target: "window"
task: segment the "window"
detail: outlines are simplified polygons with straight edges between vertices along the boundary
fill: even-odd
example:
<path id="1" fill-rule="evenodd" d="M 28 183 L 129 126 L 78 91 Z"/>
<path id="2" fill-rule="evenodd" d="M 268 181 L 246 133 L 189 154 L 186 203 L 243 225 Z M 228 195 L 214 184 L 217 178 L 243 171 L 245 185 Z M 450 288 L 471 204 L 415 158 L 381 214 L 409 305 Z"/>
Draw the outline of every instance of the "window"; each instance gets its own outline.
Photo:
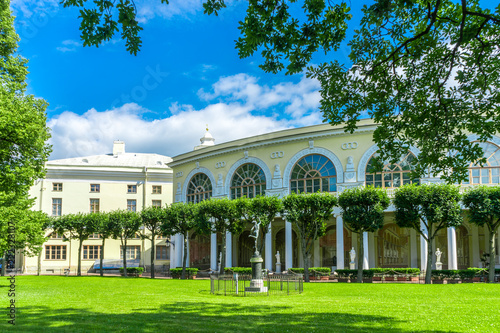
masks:
<path id="1" fill-rule="evenodd" d="M 324 192 L 337 192 L 336 183 L 336 170 L 332 162 L 326 156 L 315 154 L 305 156 L 298 161 L 292 169 L 290 185 L 291 192 L 300 193 L 314 193 L 319 191 Z"/>
<path id="2" fill-rule="evenodd" d="M 90 211 L 91 213 L 95 213 L 99 212 L 99 199 L 90 199 Z"/>
<path id="3" fill-rule="evenodd" d="M 134 199 L 132 200 L 127 200 L 127 209 L 128 211 L 132 211 L 135 212 L 136 210 L 136 200 Z"/>
<path id="4" fill-rule="evenodd" d="M 100 184 L 90 184 L 90 192 L 97 193 L 101 192 L 100 191 Z"/>
<path id="5" fill-rule="evenodd" d="M 94 233 L 90 235 L 89 234 L 89 239 L 100 239 L 101 237 L 102 236 L 98 233 Z"/>
<path id="6" fill-rule="evenodd" d="M 61 216 L 62 214 L 62 199 L 60 198 L 53 198 L 52 201 L 52 216 Z"/>
<path id="7" fill-rule="evenodd" d="M 63 235 L 56 232 L 54 232 L 50 234 L 50 238 L 53 239 L 63 239 Z"/>
<path id="8" fill-rule="evenodd" d="M 152 200 L 152 206 L 155 207 L 161 208 L 162 204 L 161 200 Z"/>
<path id="9" fill-rule="evenodd" d="M 156 247 L 156 260 L 169 260 L 169 254 L 168 247 L 164 245 L 159 245 L 157 246 Z"/>
<path id="10" fill-rule="evenodd" d="M 63 188 L 63 184 L 61 183 L 53 183 L 53 191 L 57 192 L 61 192 Z"/>
<path id="11" fill-rule="evenodd" d="M 382 172 L 375 172 L 376 161 L 375 158 L 379 156 L 377 152 L 371 157 L 366 167 L 366 175 L 365 177 L 366 185 L 371 185 L 380 188 L 396 188 L 408 184 L 414 183 L 419 184 L 420 182 L 418 178 L 412 179 L 410 175 L 412 170 L 414 170 L 414 164 L 415 156 L 409 151 L 397 164 L 391 164 L 385 161 Z"/>
<path id="12" fill-rule="evenodd" d="M 194 175 L 189 182 L 187 189 L 187 202 L 191 202 L 196 203 L 209 199 L 212 195 L 212 184 L 208 176 L 202 173 L 197 173 L 199 174 Z"/>
<path id="13" fill-rule="evenodd" d="M 140 259 L 140 246 L 127 246 L 126 249 L 126 259 Z M 120 259 L 123 259 L 123 247 L 121 247 L 120 252 Z"/>
<path id="14" fill-rule="evenodd" d="M 161 185 L 155 186 L 157 185 L 153 185 L 152 188 L 152 193 L 155 194 L 161 194 L 162 192 L 162 187 Z"/>
<path id="15" fill-rule="evenodd" d="M 137 185 L 127 185 L 127 193 L 137 193 Z"/>
<path id="16" fill-rule="evenodd" d="M 85 260 L 95 260 L 100 258 L 101 250 L 101 245 L 84 245 L 83 248 L 82 259 Z"/>
<path id="17" fill-rule="evenodd" d="M 138 232 L 133 235 L 135 236 L 130 239 L 140 239 L 141 238 L 141 234 Z"/>
<path id="18" fill-rule="evenodd" d="M 66 260 L 66 245 L 46 245 L 45 248 L 45 259 L 48 260 Z"/>
<path id="19" fill-rule="evenodd" d="M 477 142 L 477 145 L 483 149 L 484 155 L 483 155 L 486 160 L 482 167 L 477 163 L 471 163 L 469 170 L 469 181 L 463 184 L 500 184 L 500 147 L 488 142 Z"/>
<path id="20" fill-rule="evenodd" d="M 231 183 L 231 198 L 234 199 L 239 198 L 245 196 L 248 198 L 253 198 L 259 195 L 264 195 L 266 187 L 266 182 L 265 175 L 262 169 L 257 165 L 252 163 L 248 163 L 243 165 L 236 170 L 232 178 Z"/>

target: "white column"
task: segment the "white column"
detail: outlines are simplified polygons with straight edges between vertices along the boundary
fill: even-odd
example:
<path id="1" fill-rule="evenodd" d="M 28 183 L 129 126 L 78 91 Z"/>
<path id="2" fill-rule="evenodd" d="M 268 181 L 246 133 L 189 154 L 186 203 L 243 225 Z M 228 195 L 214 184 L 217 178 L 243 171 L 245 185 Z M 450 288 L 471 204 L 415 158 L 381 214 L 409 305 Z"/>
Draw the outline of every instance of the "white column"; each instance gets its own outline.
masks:
<path id="1" fill-rule="evenodd" d="M 421 234 L 420 238 L 421 250 L 421 265 L 420 267 L 421 271 L 425 271 L 426 270 L 427 260 L 427 242 L 423 236 Z M 427 236 L 428 236 L 428 231 L 424 223 L 422 221 L 421 223 L 421 229 L 423 233 Z"/>
<path id="2" fill-rule="evenodd" d="M 369 255 L 368 238 L 368 234 L 369 233 L 365 232 L 363 234 L 363 247 L 364 251 L 363 256 L 363 269 L 369 269 Z"/>
<path id="3" fill-rule="evenodd" d="M 458 266 L 457 253 L 456 233 L 454 227 L 449 227 L 448 229 L 447 227 L 448 248 L 448 269 L 456 270 Z"/>
<path id="4" fill-rule="evenodd" d="M 175 255 L 174 268 L 177 267 L 182 267 L 183 243 L 184 239 L 184 238 L 182 234 L 179 234 L 175 235 Z"/>
<path id="5" fill-rule="evenodd" d="M 269 226 L 269 229 L 265 236 L 265 268 L 271 271 L 272 271 L 273 263 L 272 239 L 271 230 L 271 226 Z"/>
<path id="6" fill-rule="evenodd" d="M 372 254 L 369 258 L 368 263 L 369 261 L 369 267 L 376 267 L 377 246 L 377 244 L 375 241 L 375 234 L 372 232 L 368 234 L 369 253 L 373 253 Z"/>
<path id="7" fill-rule="evenodd" d="M 292 226 L 290 222 L 286 221 L 285 224 L 285 262 L 286 270 L 292 268 L 293 261 L 292 236 Z"/>
<path id="8" fill-rule="evenodd" d="M 216 233 L 212 233 L 211 236 L 211 242 L 210 261 L 210 266 L 213 271 L 217 270 L 217 263 L 218 259 L 217 248 L 217 235 Z"/>
<path id="9" fill-rule="evenodd" d="M 314 259 L 312 263 L 309 264 L 314 266 L 311 267 L 319 267 L 321 266 L 320 259 L 320 252 L 319 239 L 316 239 L 314 242 L 313 247 L 314 255 Z"/>
<path id="10" fill-rule="evenodd" d="M 410 267 L 413 268 L 418 268 L 418 264 L 417 245 L 417 241 L 416 232 L 414 229 L 410 229 Z"/>
<path id="11" fill-rule="evenodd" d="M 337 216 L 336 227 L 336 247 L 337 265 L 337 269 L 344 269 L 344 239 L 343 224 L 343 220 L 341 216 Z"/>
<path id="12" fill-rule="evenodd" d="M 479 267 L 480 260 L 480 256 L 479 243 L 478 228 L 475 224 L 471 224 L 471 233 L 472 253 L 472 266 L 475 267 Z"/>
<path id="13" fill-rule="evenodd" d="M 186 267 L 190 267 L 190 241 L 188 237 L 187 244 L 187 250 L 186 257 L 187 255 L 186 263 Z M 184 244 L 183 245 L 184 247 Z"/>
<path id="14" fill-rule="evenodd" d="M 226 232 L 226 263 L 225 267 L 232 267 L 232 235 L 230 232 Z"/>

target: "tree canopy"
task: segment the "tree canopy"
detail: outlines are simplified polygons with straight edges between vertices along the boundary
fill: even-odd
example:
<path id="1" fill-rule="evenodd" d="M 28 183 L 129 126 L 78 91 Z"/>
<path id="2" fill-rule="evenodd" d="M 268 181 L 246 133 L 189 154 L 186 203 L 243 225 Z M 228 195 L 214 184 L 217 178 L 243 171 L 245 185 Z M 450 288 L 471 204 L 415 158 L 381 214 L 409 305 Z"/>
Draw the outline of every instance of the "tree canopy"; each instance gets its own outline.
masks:
<path id="1" fill-rule="evenodd" d="M 417 146 L 421 151 L 416 161 L 415 175 L 422 175 L 429 171 L 451 182 L 465 180 L 468 164 L 475 161 L 484 162 L 482 148 L 468 140 L 468 134 L 474 134 L 483 142 L 500 131 L 500 4 L 494 9 L 481 7 L 478 0 L 432 0 L 416 1 L 394 0 L 377 0 L 363 7 L 360 24 L 347 44 L 350 49 L 348 62 L 344 63 L 334 60 L 333 53 L 338 50 L 347 35 L 348 22 L 352 17 L 347 1 L 299 0 L 249 0 L 245 18 L 240 21 L 241 37 L 235 42 L 241 58 L 248 57 L 259 51 L 264 60 L 260 66 L 264 71 L 275 73 L 285 69 L 288 75 L 306 71 L 308 76 L 318 79 L 321 84 L 321 111 L 325 120 L 334 125 L 346 123 L 346 131 L 353 132 L 359 119 L 369 116 L 379 125 L 374 134 L 374 140 L 380 148 L 381 159 L 395 162 L 412 146 Z M 110 39 L 121 24 L 121 33 L 130 53 L 136 54 L 142 43 L 139 34 L 141 28 L 136 19 L 134 1 L 125 1 L 115 2 L 103 1 L 97 5 L 88 4 L 86 0 L 62 0 L 63 5 L 80 7 L 82 39 L 85 45 L 97 45 Z M 216 14 L 226 6 L 225 0 L 206 0 L 203 5 L 206 14 Z M 318 51 L 332 56 L 332 60 L 314 64 L 313 57 Z"/>

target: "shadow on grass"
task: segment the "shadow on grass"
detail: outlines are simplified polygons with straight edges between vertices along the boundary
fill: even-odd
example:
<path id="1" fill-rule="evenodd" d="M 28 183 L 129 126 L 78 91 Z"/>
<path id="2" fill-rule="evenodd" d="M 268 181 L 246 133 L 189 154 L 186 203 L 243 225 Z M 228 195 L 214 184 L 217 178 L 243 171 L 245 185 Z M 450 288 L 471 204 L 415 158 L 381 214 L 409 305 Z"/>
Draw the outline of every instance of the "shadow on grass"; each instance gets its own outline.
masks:
<path id="1" fill-rule="evenodd" d="M 386 333 L 399 332 L 419 332 L 416 328 L 405 330 L 401 328 L 405 323 L 390 317 L 339 313 L 328 313 L 314 312 L 314 304 L 311 304 L 311 311 L 307 312 L 293 313 L 293 306 L 243 305 L 234 303 L 218 304 L 206 304 L 195 302 L 179 302 L 164 305 L 158 309 L 148 306 L 147 298 L 144 298 L 144 307 L 132 309 L 133 313 L 125 314 L 109 314 L 93 312 L 86 309 L 56 309 L 45 306 L 24 307 L 18 310 L 16 321 L 16 332 L 31 332 L 35 331 L 54 332 L 177 332 L 185 331 L 196 332 L 310 332 L 314 331 L 325 332 L 382 332 Z"/>

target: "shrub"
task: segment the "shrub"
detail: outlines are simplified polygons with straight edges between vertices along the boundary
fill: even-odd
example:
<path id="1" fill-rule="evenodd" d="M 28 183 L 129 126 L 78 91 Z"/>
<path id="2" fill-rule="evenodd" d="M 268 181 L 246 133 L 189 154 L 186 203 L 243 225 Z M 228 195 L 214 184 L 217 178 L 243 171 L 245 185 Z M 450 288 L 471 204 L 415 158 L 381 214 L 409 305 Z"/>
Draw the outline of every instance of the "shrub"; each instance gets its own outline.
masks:
<path id="1" fill-rule="evenodd" d="M 304 274 L 304 268 L 290 268 L 289 270 L 294 273 L 299 274 Z"/>
<path id="2" fill-rule="evenodd" d="M 458 270 L 432 270 L 431 273 L 431 277 L 440 279 L 449 278 L 455 278 L 460 276 Z"/>
<path id="3" fill-rule="evenodd" d="M 224 271 L 225 271 L 226 274 L 236 273 L 246 275 L 250 275 L 252 274 L 252 270 L 251 267 L 225 267 Z"/>
<path id="4" fill-rule="evenodd" d="M 313 276 L 318 276 L 318 277 L 322 276 L 326 276 L 330 275 L 331 271 L 331 268 L 327 267 L 311 267 L 310 270 L 312 272 Z"/>
<path id="5" fill-rule="evenodd" d="M 170 271 L 172 278 L 181 278 L 182 274 L 182 268 L 178 268 L 180 267 L 176 268 L 170 269 Z M 198 271 L 198 268 L 196 268 L 186 267 L 187 278 L 194 276 L 196 276 Z"/>
<path id="6" fill-rule="evenodd" d="M 135 274 L 139 275 L 143 273 L 144 269 L 143 267 L 127 267 L 127 274 Z M 120 268 L 119 269 L 120 273 L 124 274 L 124 268 L 122 267 Z"/>

